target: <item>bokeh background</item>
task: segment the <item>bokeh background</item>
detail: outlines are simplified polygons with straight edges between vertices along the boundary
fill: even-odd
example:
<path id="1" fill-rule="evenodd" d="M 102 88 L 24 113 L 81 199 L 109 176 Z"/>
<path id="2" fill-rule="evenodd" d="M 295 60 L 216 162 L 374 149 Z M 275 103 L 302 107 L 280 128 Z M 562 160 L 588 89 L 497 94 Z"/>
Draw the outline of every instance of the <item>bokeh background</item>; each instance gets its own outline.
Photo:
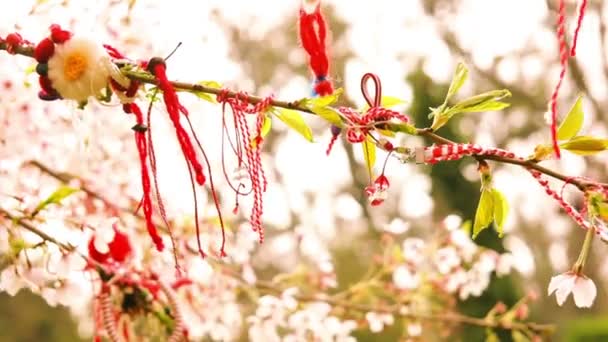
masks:
<path id="1" fill-rule="evenodd" d="M 346 89 L 341 104 L 359 107 L 364 103 L 358 85 L 363 72 L 375 72 L 382 78 L 384 94 L 407 99 L 407 112 L 419 128 L 429 126 L 428 109 L 442 103 L 455 65 L 461 60 L 470 67 L 470 78 L 461 92 L 461 97 L 492 89 L 508 88 L 513 94 L 511 108 L 498 112 L 469 114 L 452 120 L 440 133 L 453 140 L 506 148 L 525 156 L 532 152 L 535 145 L 550 141 L 545 116 L 548 98 L 560 73 L 555 29 L 557 1 L 533 0 L 436 0 L 368 1 L 326 0 L 322 3 L 331 29 L 331 76 L 336 86 Z M 266 199 L 267 240 L 254 259 L 257 268 L 270 271 L 293 268 L 299 260 L 295 250 L 297 230 L 315 230 L 319 243 L 328 246 L 337 271 L 340 287 L 346 287 L 360 276 L 369 262 L 370 247 L 386 226 L 401 219 L 409 228 L 405 235 L 431 236 L 434 224 L 452 213 L 470 221 L 474 217 L 480 187 L 475 164 L 470 160 L 445 163 L 431 167 L 388 161 L 387 172 L 392 184 L 387 202 L 379 208 L 370 208 L 362 191 L 368 181 L 360 148 L 339 142 L 329 158 L 324 153 L 330 134 L 327 124 L 310 116 L 306 118 L 316 136 L 312 145 L 276 122 L 266 144 L 265 163 L 273 177 Z M 17 30 L 34 41 L 45 34 L 50 23 L 60 23 L 76 32 L 90 34 L 123 50 L 134 59 L 168 54 L 179 41 L 183 43 L 168 65 L 171 78 L 187 81 L 214 80 L 232 88 L 293 101 L 311 94 L 311 79 L 305 54 L 297 39 L 297 0 L 226 1 L 216 0 L 189 1 L 185 0 L 16 1 L 0 0 L 0 35 Z M 591 310 L 576 309 L 570 299 L 562 308 L 545 293 L 551 276 L 567 270 L 575 260 L 584 234 L 523 170 L 515 167 L 493 164 L 495 185 L 512 204 L 503 240 L 489 229 L 478 237 L 477 243 L 502 251 L 509 250 L 515 255 L 517 274 L 494 281 L 483 296 L 459 303 L 466 313 L 482 316 L 499 299 L 510 305 L 530 290 L 541 294 L 532 307 L 532 320 L 557 324 L 556 341 L 608 341 L 608 263 L 603 262 L 607 246 L 596 240 L 586 272 L 598 285 L 598 296 Z M 584 134 L 607 137 L 605 107 L 608 103 L 608 2 L 590 0 L 580 37 L 576 60 L 572 58 L 559 103 L 562 116 L 580 93 L 584 94 L 585 121 Z M 14 297 L 0 294 L 0 341 L 79 341 L 77 328 L 66 310 L 48 307 L 42 300 L 24 291 Z M 66 164 L 81 162 L 81 171 L 86 172 L 88 156 L 77 144 L 86 137 L 94 145 L 112 144 L 103 128 L 96 125 L 96 115 L 121 115 L 116 108 L 95 108 L 95 115 L 80 117 L 72 155 L 64 158 Z M 606 155 L 584 158 L 565 153 L 561 161 L 547 161 L 547 165 L 570 175 L 606 181 Z M 163 182 L 169 210 L 188 212 L 192 203 L 182 197 L 187 184 L 184 178 L 166 176 Z M 185 97 L 191 112 L 201 113 L 199 124 L 205 137 L 217 136 L 218 107 Z M 33 61 L 0 54 L 0 75 L 27 82 L 25 71 Z M 159 147 L 159 159 L 165 160 L 160 174 L 184 171 L 173 161 L 176 145 L 168 141 Z M 483 329 L 466 327 L 457 339 L 472 341 L 483 339 Z M 578 1 L 568 1 L 568 33 L 573 31 Z M 23 101 L 36 101 L 35 88 L 23 86 Z M 402 142 L 412 147 L 431 143 L 411 136 Z M 579 205 L 581 200 L 574 191 L 566 198 Z M 122 134 L 128 134 L 130 125 L 124 121 Z M 213 160 L 219 160 L 219 151 L 211 152 Z M 373 341 L 373 336 L 358 336 L 362 340 Z M 136 184 L 124 191 L 138 192 Z M 390 329 L 382 338 L 391 341 Z M 137 184 L 136 169 L 130 183 Z M 156 133 L 170 135 L 168 129 Z M 8 141 L 2 148 L 13 148 Z M 57 107 L 53 110 L 76 111 Z"/>

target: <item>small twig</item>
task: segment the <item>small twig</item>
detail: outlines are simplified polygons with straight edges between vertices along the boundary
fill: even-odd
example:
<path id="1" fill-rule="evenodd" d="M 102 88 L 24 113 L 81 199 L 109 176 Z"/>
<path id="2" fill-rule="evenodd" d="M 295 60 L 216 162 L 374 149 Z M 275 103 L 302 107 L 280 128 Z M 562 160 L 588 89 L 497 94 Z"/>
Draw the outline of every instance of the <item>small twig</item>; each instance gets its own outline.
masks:
<path id="1" fill-rule="evenodd" d="M 45 241 L 52 243 L 63 249 L 65 251 L 70 252 L 75 251 L 75 247 L 71 245 L 63 243 L 57 240 L 51 236 L 37 228 L 23 219 L 23 218 L 16 217 L 3 208 L 0 208 L 0 216 L 3 216 L 27 230 L 35 234 L 41 238 Z"/>
<path id="2" fill-rule="evenodd" d="M 350 301 L 341 300 L 330 297 L 298 294 L 294 294 L 293 298 L 300 302 L 324 302 L 333 306 L 349 310 L 361 312 L 365 313 L 370 312 L 374 312 L 390 314 L 408 319 L 421 320 L 459 324 L 464 324 L 495 329 L 516 330 L 530 330 L 537 333 L 552 333 L 556 328 L 550 324 L 543 324 L 532 322 L 507 322 L 499 320 L 488 320 L 481 318 L 467 316 L 452 312 L 440 313 L 424 313 L 404 312 L 401 305 L 383 306 L 376 306 L 354 303 Z M 258 280 L 254 285 L 260 290 L 272 293 L 280 296 L 284 290 L 270 282 Z M 224 269 L 225 273 L 245 284 L 248 284 L 239 274 L 228 269 Z"/>

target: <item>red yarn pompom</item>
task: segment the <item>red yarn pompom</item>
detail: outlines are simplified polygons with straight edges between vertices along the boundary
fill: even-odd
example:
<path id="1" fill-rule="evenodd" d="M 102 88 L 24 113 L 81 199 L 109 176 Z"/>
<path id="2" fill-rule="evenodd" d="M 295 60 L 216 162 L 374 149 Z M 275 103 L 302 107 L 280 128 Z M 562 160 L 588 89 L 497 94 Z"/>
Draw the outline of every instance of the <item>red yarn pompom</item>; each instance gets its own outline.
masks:
<path id="1" fill-rule="evenodd" d="M 128 256 L 131 256 L 132 248 L 128 237 L 126 234 L 119 231 L 115 228 L 115 235 L 113 241 L 108 245 L 110 250 L 110 254 L 113 259 L 118 262 L 122 262 L 126 260 Z"/>
<path id="2" fill-rule="evenodd" d="M 39 79 L 39 84 L 42 90 L 47 93 L 50 94 L 56 93 L 56 90 L 54 89 L 50 80 L 47 76 L 40 76 Z"/>
<path id="3" fill-rule="evenodd" d="M 18 33 L 12 33 L 8 35 L 7 36 L 5 40 L 7 44 L 14 46 L 22 43 L 23 40 L 20 34 Z"/>
<path id="4" fill-rule="evenodd" d="M 54 43 L 61 44 L 65 42 L 71 38 L 72 37 L 72 33 L 68 31 L 62 29 L 59 25 L 55 24 L 54 24 L 50 26 L 51 36 L 51 38 Z"/>
<path id="5" fill-rule="evenodd" d="M 315 84 L 314 89 L 315 93 L 321 96 L 324 96 L 329 95 L 333 93 L 333 87 L 331 82 L 327 80 L 323 80 Z"/>
<path id="6" fill-rule="evenodd" d="M 115 234 L 113 240 L 108 244 L 109 252 L 105 253 L 100 253 L 95 247 L 95 236 L 91 237 L 87 246 L 88 248 L 88 253 L 90 258 L 99 263 L 105 263 L 111 259 L 112 260 L 120 263 L 125 261 L 132 253 L 132 248 L 128 236 L 120 231 L 114 227 Z"/>
<path id="7" fill-rule="evenodd" d="M 49 38 L 45 38 L 39 42 L 35 48 L 34 53 L 35 60 L 39 63 L 47 63 L 50 58 L 54 52 L 54 45 L 53 41 Z"/>
<path id="8" fill-rule="evenodd" d="M 95 237 L 93 235 L 89 241 L 88 246 L 87 244 L 88 249 L 88 253 L 90 258 L 99 263 L 105 263 L 108 259 L 110 255 L 108 251 L 108 253 L 101 253 L 95 248 L 94 241 Z"/>

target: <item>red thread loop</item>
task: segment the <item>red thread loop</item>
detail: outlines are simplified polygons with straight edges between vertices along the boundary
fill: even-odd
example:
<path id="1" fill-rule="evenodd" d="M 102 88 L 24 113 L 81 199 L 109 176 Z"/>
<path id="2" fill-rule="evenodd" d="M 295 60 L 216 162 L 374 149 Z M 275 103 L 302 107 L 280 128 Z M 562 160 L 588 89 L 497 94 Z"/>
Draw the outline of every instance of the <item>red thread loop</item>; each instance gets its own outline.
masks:
<path id="1" fill-rule="evenodd" d="M 396 120 L 400 122 L 409 122 L 409 117 L 401 113 L 381 107 L 382 89 L 380 80 L 378 76 L 372 73 L 367 73 L 362 77 L 361 84 L 361 88 L 363 96 L 367 103 L 370 107 L 364 115 L 362 115 L 353 109 L 345 107 L 337 108 L 345 119 L 346 129 L 346 137 L 349 142 L 354 143 L 364 142 L 366 136 L 372 128 L 386 124 L 392 120 Z M 367 85 L 371 79 L 373 82 L 375 92 L 372 101 Z"/>
<path id="2" fill-rule="evenodd" d="M 327 34 L 327 29 L 324 17 L 320 11 L 320 3 L 312 13 L 307 13 L 302 7 L 300 10 L 300 18 L 299 22 L 300 32 L 300 38 L 303 46 L 309 55 L 309 64 L 315 76 L 315 83 L 314 90 L 316 94 L 323 96 L 333 94 L 333 84 L 327 79 L 329 70 L 329 62 L 327 54 L 325 42 Z"/>

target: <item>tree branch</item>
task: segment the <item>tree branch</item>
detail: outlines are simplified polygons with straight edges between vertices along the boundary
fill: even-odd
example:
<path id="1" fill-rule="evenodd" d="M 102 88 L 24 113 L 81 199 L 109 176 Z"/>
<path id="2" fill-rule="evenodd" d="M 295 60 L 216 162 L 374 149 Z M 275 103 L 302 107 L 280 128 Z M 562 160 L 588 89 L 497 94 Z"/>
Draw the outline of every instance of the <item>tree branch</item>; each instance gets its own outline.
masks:
<path id="1" fill-rule="evenodd" d="M 590 188 L 599 186 L 608 188 L 608 184 L 595 182 L 566 175 L 542 166 L 533 160 L 526 161 L 516 158 L 510 158 L 499 156 L 479 154 L 472 157 L 496 161 L 497 162 L 517 165 L 540 172 L 546 175 L 574 185 L 583 192 Z M 244 94 L 229 90 L 215 88 L 199 84 L 171 81 L 171 83 L 176 89 L 184 91 L 199 92 L 217 95 L 222 94 L 229 98 L 239 97 L 252 104 L 256 104 L 264 100 L 263 98 L 256 96 Z M 130 79 L 138 81 L 143 83 L 157 85 L 158 81 L 153 75 L 143 72 L 138 72 L 126 70 L 122 73 Z M 300 105 L 300 101 L 282 101 L 273 99 L 270 103 L 272 106 L 295 110 L 310 114 L 315 115 L 312 111 L 305 107 Z M 428 129 L 424 128 L 417 128 L 416 134 L 427 137 L 435 143 L 444 144 L 454 144 L 455 142 L 440 136 Z M 33 56 L 33 47 L 30 45 L 21 45 L 14 48 L 15 54 L 31 57 Z M 400 131 L 398 125 L 390 124 L 385 125 L 387 129 L 394 131 Z M 0 50 L 6 50 L 7 46 L 5 42 L 0 42 Z M 121 66 L 127 65 L 122 62 Z"/>

